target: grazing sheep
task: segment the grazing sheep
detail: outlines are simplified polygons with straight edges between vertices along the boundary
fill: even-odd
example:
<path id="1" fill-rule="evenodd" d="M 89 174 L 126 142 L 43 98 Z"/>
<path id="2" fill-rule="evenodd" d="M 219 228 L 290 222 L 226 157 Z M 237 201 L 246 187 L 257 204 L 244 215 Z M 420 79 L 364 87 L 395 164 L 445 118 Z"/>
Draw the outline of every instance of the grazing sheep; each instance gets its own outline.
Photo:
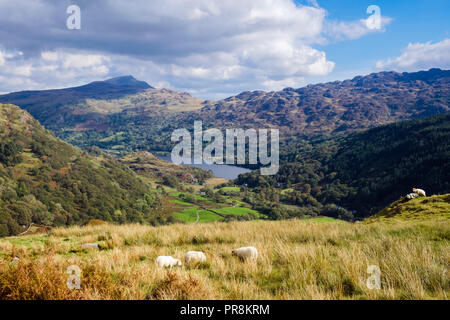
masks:
<path id="1" fill-rule="evenodd" d="M 420 196 L 416 193 L 411 193 L 407 195 L 406 194 L 406 199 L 410 200 L 416 198 Z"/>
<path id="2" fill-rule="evenodd" d="M 419 195 L 420 196 L 426 197 L 426 195 L 425 191 L 421 189 L 413 188 L 413 192 Z"/>
<path id="3" fill-rule="evenodd" d="M 197 251 L 190 251 L 185 254 L 185 262 L 186 264 L 200 262 L 205 262 L 206 260 L 206 256 L 203 252 Z"/>
<path id="4" fill-rule="evenodd" d="M 99 250 L 100 248 L 99 249 L 99 244 L 97 243 L 86 243 L 82 244 L 81 248 L 84 249 L 88 249 Z"/>
<path id="5" fill-rule="evenodd" d="M 237 256 L 243 260 L 252 259 L 252 260 L 256 260 L 258 256 L 258 252 L 256 248 L 254 247 L 243 247 L 238 249 L 232 250 L 232 255 Z"/>
<path id="6" fill-rule="evenodd" d="M 158 256 L 155 261 L 158 265 L 159 267 L 164 268 L 162 267 L 167 267 L 182 266 L 182 262 L 178 259 L 176 259 L 170 256 Z"/>

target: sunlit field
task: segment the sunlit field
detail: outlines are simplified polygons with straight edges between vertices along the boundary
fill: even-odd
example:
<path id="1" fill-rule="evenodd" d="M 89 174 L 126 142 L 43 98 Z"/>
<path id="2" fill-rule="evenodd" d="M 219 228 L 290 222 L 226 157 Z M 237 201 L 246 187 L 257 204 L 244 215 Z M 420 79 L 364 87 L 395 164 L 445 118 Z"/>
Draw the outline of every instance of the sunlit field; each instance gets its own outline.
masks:
<path id="1" fill-rule="evenodd" d="M 448 299 L 450 288 L 449 274 L 450 258 L 449 242 L 450 226 L 448 219 L 443 218 L 433 221 L 402 221 L 349 223 L 321 220 L 307 222 L 303 220 L 234 222 L 230 223 L 183 224 L 155 227 L 136 225 L 106 225 L 52 229 L 49 234 L 5 238 L 0 241 L 0 299 Z M 206 253 L 207 262 L 197 265 L 161 269 L 153 262 L 158 255 L 170 255 L 184 261 L 184 253 L 190 250 L 200 250 Z M 232 249 L 249 245 L 257 247 L 259 254 L 257 261 L 242 261 L 230 253 Z M 78 266 L 82 271 L 80 289 L 68 290 L 66 269 L 72 265 Z M 381 289 L 369 289 L 366 284 L 369 264 L 380 267 Z M 81 244 L 97 242 L 101 250 L 81 250 Z M 18 256 L 18 261 L 11 261 Z"/>

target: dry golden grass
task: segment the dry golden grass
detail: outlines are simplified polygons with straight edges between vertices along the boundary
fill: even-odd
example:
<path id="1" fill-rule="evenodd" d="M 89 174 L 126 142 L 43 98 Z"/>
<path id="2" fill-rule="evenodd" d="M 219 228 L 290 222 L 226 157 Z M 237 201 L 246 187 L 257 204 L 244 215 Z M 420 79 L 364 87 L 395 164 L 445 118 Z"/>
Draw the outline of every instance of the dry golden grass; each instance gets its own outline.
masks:
<path id="1" fill-rule="evenodd" d="M 448 275 L 450 260 L 450 226 L 447 220 L 437 221 L 355 224 L 340 222 L 308 223 L 301 220 L 271 222 L 258 221 L 153 227 L 137 225 L 114 226 L 108 225 L 54 229 L 50 234 L 0 240 L 0 299 L 447 299 L 450 287 Z M 168 270 L 158 268 L 153 260 L 160 255 L 170 255 L 182 259 L 187 250 L 200 250 L 206 253 L 209 261 L 194 267 L 185 266 Z M 231 249 L 246 245 L 252 245 L 258 248 L 260 254 L 257 262 L 243 262 L 231 255 Z M 71 265 L 77 265 L 82 269 L 81 290 L 68 290 L 66 268 Z M 377 265 L 381 270 L 381 290 L 369 290 L 366 286 L 368 265 Z M 81 251 L 80 245 L 86 242 L 99 242 L 102 251 Z M 18 262 L 10 263 L 14 256 L 21 258 Z"/>

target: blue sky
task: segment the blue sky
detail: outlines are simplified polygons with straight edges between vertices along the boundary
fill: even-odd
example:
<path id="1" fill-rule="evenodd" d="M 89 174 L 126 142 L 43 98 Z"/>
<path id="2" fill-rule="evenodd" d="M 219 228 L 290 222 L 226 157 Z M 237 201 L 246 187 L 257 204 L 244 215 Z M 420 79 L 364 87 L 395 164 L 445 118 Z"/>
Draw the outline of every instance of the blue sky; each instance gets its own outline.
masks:
<path id="1" fill-rule="evenodd" d="M 195 96 L 208 99 L 219 99 L 248 90 L 279 90 L 285 87 L 301 87 L 311 83 L 339 80 L 385 70 L 406 71 L 410 72 L 435 67 L 450 69 L 450 1 L 446 0 L 355 0 L 192 0 L 188 1 L 176 0 L 60 0 L 0 0 L 0 92 L 68 87 L 118 76 L 130 74 L 158 88 L 164 87 L 188 92 Z M 66 25 L 68 5 L 78 5 L 81 11 L 81 30 L 69 30 Z M 365 11 L 369 5 L 377 5 L 381 11 L 380 29 L 369 28 L 369 14 Z"/>
<path id="2" fill-rule="evenodd" d="M 384 32 L 361 38 L 354 41 L 345 41 L 323 46 L 329 59 L 336 62 L 336 67 L 331 77 L 332 79 L 334 73 L 350 73 L 354 70 L 370 70 L 378 60 L 382 60 L 397 56 L 411 43 L 438 42 L 450 37 L 450 1 L 446 0 L 378 0 L 374 1 L 328 0 L 321 0 L 318 4 L 326 9 L 331 19 L 350 20 L 361 18 L 366 15 L 365 10 L 370 4 L 375 4 L 380 7 L 382 15 L 393 19 Z"/>

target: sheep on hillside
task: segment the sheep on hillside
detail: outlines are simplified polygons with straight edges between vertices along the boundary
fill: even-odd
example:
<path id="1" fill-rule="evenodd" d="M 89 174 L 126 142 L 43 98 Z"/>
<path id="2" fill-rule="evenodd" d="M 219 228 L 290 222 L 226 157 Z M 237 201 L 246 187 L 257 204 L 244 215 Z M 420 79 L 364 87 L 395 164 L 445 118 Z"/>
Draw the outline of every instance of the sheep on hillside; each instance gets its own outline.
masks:
<path id="1" fill-rule="evenodd" d="M 406 194 L 406 199 L 410 200 L 416 198 L 420 196 L 416 193 L 411 193 L 407 195 Z"/>
<path id="2" fill-rule="evenodd" d="M 425 191 L 421 189 L 413 188 L 413 192 L 419 195 L 420 196 L 426 197 L 426 195 Z"/>
<path id="3" fill-rule="evenodd" d="M 159 267 L 164 268 L 162 267 L 167 267 L 182 266 L 182 262 L 178 259 L 176 259 L 170 256 L 158 256 L 155 261 L 158 265 Z"/>
<path id="4" fill-rule="evenodd" d="M 256 248 L 251 246 L 249 247 L 244 247 L 233 250 L 232 251 L 232 255 L 233 255 L 237 256 L 243 260 L 251 259 L 252 260 L 256 260 L 258 256 L 258 252 Z"/>
<path id="5" fill-rule="evenodd" d="M 185 254 L 185 262 L 186 264 L 200 262 L 205 262 L 206 260 L 206 256 L 203 252 L 197 251 L 190 251 Z"/>

